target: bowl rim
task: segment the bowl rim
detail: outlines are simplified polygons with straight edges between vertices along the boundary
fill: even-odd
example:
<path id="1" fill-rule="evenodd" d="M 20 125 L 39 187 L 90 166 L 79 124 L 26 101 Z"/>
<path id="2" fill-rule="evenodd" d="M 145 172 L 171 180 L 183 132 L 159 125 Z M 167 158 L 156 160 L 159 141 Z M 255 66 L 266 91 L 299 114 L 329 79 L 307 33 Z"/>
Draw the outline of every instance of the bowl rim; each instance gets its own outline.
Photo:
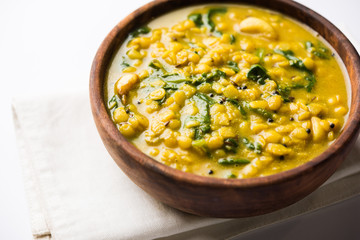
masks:
<path id="1" fill-rule="evenodd" d="M 105 74 L 113 57 L 109 57 L 112 48 L 119 48 L 125 39 L 116 44 L 117 37 L 121 30 L 136 17 L 144 15 L 149 9 L 158 8 L 165 4 L 171 4 L 168 2 L 181 2 L 181 0 L 155 0 L 140 7 L 117 24 L 106 37 L 99 47 L 93 62 L 91 70 L 89 87 L 91 107 L 94 119 L 97 119 L 97 128 L 104 130 L 107 138 L 118 148 L 122 149 L 134 160 L 147 169 L 158 173 L 172 179 L 194 185 L 198 185 L 221 188 L 246 188 L 259 187 L 284 181 L 288 181 L 310 171 L 318 165 L 323 164 L 333 155 L 339 155 L 341 147 L 351 143 L 359 132 L 360 122 L 360 97 L 359 93 L 360 71 L 360 59 L 359 55 L 351 43 L 339 29 L 326 19 L 317 13 L 299 3 L 289 0 L 274 0 L 271 2 L 277 2 L 288 5 L 301 11 L 305 14 L 311 14 L 315 20 L 322 23 L 329 30 L 341 40 L 339 43 L 348 49 L 347 55 L 359 68 L 354 69 L 354 79 L 352 79 L 348 69 L 346 68 L 348 75 L 349 73 L 351 99 L 349 116 L 342 131 L 337 139 L 322 153 L 308 162 L 297 167 L 286 171 L 267 176 L 242 179 L 230 179 L 202 176 L 178 170 L 159 162 L 148 156 L 129 142 L 118 130 L 110 118 L 105 105 L 104 94 Z M 227 1 L 220 2 L 220 4 L 243 4 L 256 6 L 275 11 L 294 19 L 303 24 L 308 25 L 302 21 L 280 11 L 259 5 L 257 0 L 252 4 L 246 1 Z M 168 12 L 189 6 L 199 4 L 189 1 L 182 1 L 186 3 L 181 7 L 175 6 Z M 205 2 L 216 4 L 218 1 L 210 0 Z M 351 85 L 356 80 L 355 89 Z M 334 148 L 335 144 L 340 147 Z M 342 56 L 341 60 L 345 63 Z M 163 15 L 162 13 L 155 17 Z"/>

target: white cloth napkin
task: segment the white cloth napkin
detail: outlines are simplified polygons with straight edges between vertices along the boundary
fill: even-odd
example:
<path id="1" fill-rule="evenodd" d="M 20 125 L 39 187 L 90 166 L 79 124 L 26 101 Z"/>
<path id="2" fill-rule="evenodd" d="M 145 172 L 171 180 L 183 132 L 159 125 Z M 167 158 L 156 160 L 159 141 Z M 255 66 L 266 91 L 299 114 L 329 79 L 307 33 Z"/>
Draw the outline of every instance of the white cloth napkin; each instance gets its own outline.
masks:
<path id="1" fill-rule="evenodd" d="M 24 182 L 30 211 L 32 231 L 35 239 L 64 239 L 68 240 L 89 239 L 152 239 L 162 237 L 173 238 L 176 233 L 179 240 L 182 234 L 189 237 L 189 233 L 197 239 L 216 239 L 228 237 L 317 209 L 356 195 L 360 193 L 360 162 L 358 157 L 360 153 L 360 140 L 334 176 L 319 189 L 298 203 L 277 212 L 257 217 L 238 219 L 218 219 L 197 217 L 168 207 L 152 198 L 131 182 L 110 157 L 102 143 L 94 125 L 87 95 L 63 94 L 65 95 L 16 98 L 13 102 L 13 111 L 20 154 L 24 175 Z"/>

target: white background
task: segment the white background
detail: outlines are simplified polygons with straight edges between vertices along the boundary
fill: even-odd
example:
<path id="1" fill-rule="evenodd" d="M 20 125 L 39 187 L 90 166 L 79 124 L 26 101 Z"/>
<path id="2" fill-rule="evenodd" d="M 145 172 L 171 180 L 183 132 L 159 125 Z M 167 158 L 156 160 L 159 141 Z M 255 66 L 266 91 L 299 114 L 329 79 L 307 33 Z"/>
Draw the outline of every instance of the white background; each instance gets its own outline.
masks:
<path id="1" fill-rule="evenodd" d="M 0 239 L 31 239 L 31 234 L 25 197 L 22 184 L 22 176 L 19 159 L 17 153 L 11 113 L 11 99 L 18 95 L 28 95 L 55 94 L 59 92 L 86 92 L 88 88 L 88 79 L 92 60 L 99 45 L 109 31 L 125 16 L 148 1 L 144 0 L 134 0 L 70 1 L 26 1 L 22 0 L 10 1 L 0 0 L 0 134 Z M 355 41 L 360 40 L 360 1 L 352 0 L 337 1 L 333 0 L 300 0 L 300 2 L 316 11 L 337 25 L 344 25 Z M 354 203 L 358 205 L 360 199 Z"/>

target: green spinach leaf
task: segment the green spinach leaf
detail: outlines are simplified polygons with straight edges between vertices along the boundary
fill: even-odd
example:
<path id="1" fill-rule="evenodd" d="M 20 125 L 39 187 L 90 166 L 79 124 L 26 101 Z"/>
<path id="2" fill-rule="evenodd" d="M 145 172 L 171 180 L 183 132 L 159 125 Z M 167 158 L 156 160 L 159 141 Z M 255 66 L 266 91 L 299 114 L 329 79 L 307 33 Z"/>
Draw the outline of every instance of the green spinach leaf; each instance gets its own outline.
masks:
<path id="1" fill-rule="evenodd" d="M 146 34 L 150 32 L 151 30 L 148 26 L 145 26 L 141 27 L 135 30 L 129 34 L 130 38 L 132 39 L 140 35 L 141 34 Z"/>
<path id="2" fill-rule="evenodd" d="M 269 119 L 269 118 L 273 119 L 273 114 L 270 112 L 264 109 L 260 108 L 251 108 L 250 106 L 250 110 L 265 118 L 265 119 Z"/>
<path id="3" fill-rule="evenodd" d="M 234 70 L 235 73 L 238 73 L 240 70 L 237 63 L 233 61 L 228 61 L 227 64 L 227 66 L 233 70 Z"/>
<path id="4" fill-rule="evenodd" d="M 224 141 L 224 146 L 225 150 L 229 152 L 236 153 L 238 146 L 239 146 L 237 140 L 233 138 L 226 138 Z"/>
<path id="5" fill-rule="evenodd" d="M 199 74 L 192 76 L 192 84 L 197 85 L 198 85 L 204 82 L 210 82 L 219 80 L 221 78 L 225 78 L 226 76 L 226 75 L 223 71 L 216 69 L 211 72 L 207 73 Z"/>
<path id="6" fill-rule="evenodd" d="M 265 84 L 265 80 L 268 79 L 269 79 L 269 77 L 265 68 L 258 64 L 254 64 L 256 65 L 252 65 L 250 69 L 247 74 L 247 78 L 258 83 L 262 85 Z"/>
<path id="7" fill-rule="evenodd" d="M 256 53 L 255 51 L 256 57 L 257 55 L 260 59 L 260 62 L 262 62 L 265 55 L 265 49 L 263 48 L 260 48 L 256 49 Z"/>
<path id="8" fill-rule="evenodd" d="M 218 31 L 215 31 L 216 27 L 214 21 L 213 22 L 212 17 L 216 14 L 223 14 L 227 12 L 227 8 L 211 8 L 204 16 L 205 21 L 204 21 L 208 27 L 210 31 L 216 33 L 216 35 L 222 35 L 222 33 Z"/>
<path id="9" fill-rule="evenodd" d="M 294 67 L 300 70 L 308 72 L 309 71 L 305 66 L 303 62 L 303 61 L 293 55 L 295 54 L 290 50 L 288 50 L 284 51 L 279 49 L 275 49 L 274 52 L 279 54 L 282 55 L 289 60 L 290 66 Z"/>
<path id="10" fill-rule="evenodd" d="M 210 132 L 211 128 L 210 126 L 211 122 L 210 113 L 210 105 L 216 102 L 204 94 L 200 93 L 196 93 L 192 98 L 195 102 L 199 110 L 199 112 L 196 116 L 196 120 L 200 122 L 199 126 L 195 128 L 195 139 L 198 140 L 203 138 L 206 133 Z"/>
<path id="11" fill-rule="evenodd" d="M 193 82 L 189 79 L 177 73 L 172 73 L 174 74 L 165 74 L 160 77 L 167 83 L 189 83 Z"/>
<path id="12" fill-rule="evenodd" d="M 308 40 L 305 44 L 305 46 L 308 52 L 310 52 L 316 56 L 322 59 L 329 59 L 331 55 L 329 50 L 320 44 L 319 43 L 317 47 L 315 47 L 313 43 L 309 41 Z"/>
<path id="13" fill-rule="evenodd" d="M 202 27 L 204 24 L 202 18 L 202 14 L 198 13 L 193 13 L 195 14 L 190 14 L 188 17 L 189 20 L 193 21 L 198 28 Z"/>
<path id="14" fill-rule="evenodd" d="M 253 151 L 258 154 L 261 154 L 262 150 L 262 146 L 257 142 L 255 142 L 255 144 L 251 142 L 246 138 L 244 137 L 242 140 L 242 141 L 246 148 L 247 148 Z"/>
<path id="15" fill-rule="evenodd" d="M 232 33 L 230 36 L 230 44 L 232 44 L 236 42 L 236 38 Z"/>
<path id="16" fill-rule="evenodd" d="M 110 110 L 114 108 L 115 109 L 117 108 L 119 104 L 118 105 L 119 100 L 117 96 L 115 95 L 109 100 L 108 105 L 109 110 Z"/>
<path id="17" fill-rule="evenodd" d="M 244 116 L 248 115 L 247 114 L 244 108 L 241 103 L 241 100 L 240 102 L 237 100 L 228 98 L 225 100 L 229 102 L 239 109 L 240 113 Z"/>
<path id="18" fill-rule="evenodd" d="M 307 91 L 310 93 L 316 82 L 316 79 L 313 73 L 308 69 L 306 67 L 302 60 L 301 60 L 293 55 L 295 54 L 290 50 L 284 51 L 279 49 L 275 49 L 274 52 L 279 54 L 282 55 L 289 60 L 290 66 L 291 66 L 298 69 L 299 70 L 304 71 L 307 75 L 304 79 L 308 81 L 308 84 L 304 86 Z"/>
<path id="19" fill-rule="evenodd" d="M 149 64 L 149 68 L 150 67 L 156 70 L 164 70 L 164 69 L 163 65 L 157 60 L 156 59 L 152 60 Z"/>
<path id="20" fill-rule="evenodd" d="M 122 63 L 121 61 L 120 66 L 121 70 L 126 69 L 124 68 L 130 67 L 130 65 L 127 61 L 123 55 L 122 59 Z"/>
<path id="21" fill-rule="evenodd" d="M 250 162 L 250 161 L 246 159 L 232 158 L 221 158 L 223 159 L 219 159 L 218 162 L 219 164 L 224 166 L 233 165 L 242 164 L 240 165 L 245 164 L 249 164 Z"/>

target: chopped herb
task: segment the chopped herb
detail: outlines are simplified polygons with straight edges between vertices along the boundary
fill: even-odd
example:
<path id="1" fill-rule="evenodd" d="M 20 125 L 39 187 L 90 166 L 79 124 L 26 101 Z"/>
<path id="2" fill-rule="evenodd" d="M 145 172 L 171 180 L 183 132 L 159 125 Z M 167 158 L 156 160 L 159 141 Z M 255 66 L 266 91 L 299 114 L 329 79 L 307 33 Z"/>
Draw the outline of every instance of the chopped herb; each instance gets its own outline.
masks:
<path id="1" fill-rule="evenodd" d="M 175 84 L 169 84 L 167 82 L 165 86 L 163 86 L 163 89 L 168 90 L 177 90 L 180 88 Z"/>
<path id="2" fill-rule="evenodd" d="M 226 77 L 226 73 L 220 70 L 216 69 L 214 70 L 210 73 L 205 74 L 205 81 L 209 82 L 210 81 L 219 80 L 220 78 L 224 78 Z"/>
<path id="3" fill-rule="evenodd" d="M 255 147 L 254 152 L 258 154 L 261 154 L 262 150 L 262 145 L 261 145 L 257 142 L 255 142 L 254 145 Z"/>
<path id="4" fill-rule="evenodd" d="M 176 77 L 181 75 L 178 73 L 167 73 L 165 74 L 164 74 L 160 77 L 165 78 L 171 78 L 175 76 Z"/>
<path id="5" fill-rule="evenodd" d="M 259 57 L 260 58 L 260 62 L 264 61 L 263 60 L 264 55 L 265 57 L 265 49 L 263 48 L 258 48 L 255 53 L 255 55 Z"/>
<path id="6" fill-rule="evenodd" d="M 277 93 L 282 96 L 284 102 L 291 102 L 295 99 L 293 97 L 289 96 L 291 92 L 292 89 L 306 88 L 306 86 L 299 84 L 292 84 L 294 85 L 286 86 L 278 86 Z M 314 82 L 313 80 L 312 83 L 309 82 L 308 87 L 312 87 Z"/>
<path id="7" fill-rule="evenodd" d="M 210 153 L 207 147 L 205 139 L 200 139 L 192 141 L 192 146 L 202 150 L 203 151 L 208 154 Z"/>
<path id="8" fill-rule="evenodd" d="M 212 17 L 216 14 L 222 14 L 227 12 L 227 8 L 211 8 L 207 13 L 203 15 L 199 13 L 190 14 L 188 17 L 188 19 L 194 22 L 196 26 L 200 28 L 200 27 L 205 26 L 216 36 L 220 36 L 219 37 L 223 34 L 221 32 L 216 30 L 216 28 L 215 24 L 212 19 Z M 231 37 L 231 43 L 235 42 L 235 38 L 234 35 L 232 39 Z"/>
<path id="9" fill-rule="evenodd" d="M 242 140 L 242 141 L 248 149 L 253 150 L 255 150 L 255 148 L 254 144 L 250 142 L 247 138 L 244 137 Z"/>
<path id="10" fill-rule="evenodd" d="M 199 126 L 195 128 L 195 138 L 196 140 L 201 139 L 203 138 L 205 134 L 209 132 L 211 130 L 210 123 L 211 125 L 210 116 L 210 105 L 211 105 L 215 103 L 215 101 L 206 95 L 201 93 L 197 93 L 191 98 L 195 101 L 199 111 L 195 118 L 200 122 Z"/>
<path id="11" fill-rule="evenodd" d="M 254 108 L 250 107 L 249 103 L 244 101 L 243 102 L 243 107 L 261 116 L 266 119 L 273 118 L 273 114 L 270 112 L 264 109 L 260 108 Z"/>
<path id="12" fill-rule="evenodd" d="M 149 63 L 149 67 L 154 68 L 152 69 L 159 70 L 164 69 L 162 65 L 158 60 L 155 59 L 153 60 Z"/>
<path id="13" fill-rule="evenodd" d="M 246 147 L 247 148 L 254 151 L 255 153 L 260 154 L 261 154 L 262 150 L 262 146 L 257 142 L 254 143 L 256 144 L 254 144 L 248 140 L 248 139 L 244 137 L 242 140 L 243 143 Z"/>
<path id="14" fill-rule="evenodd" d="M 226 101 L 230 102 L 232 104 L 238 108 L 240 112 L 243 116 L 246 116 L 247 113 L 246 110 L 251 111 L 265 118 L 266 119 L 273 119 L 273 114 L 270 112 L 264 109 L 258 108 L 251 108 L 247 102 L 245 101 L 241 101 L 233 99 L 227 99 Z"/>
<path id="15" fill-rule="evenodd" d="M 203 21 L 202 20 L 202 15 L 199 13 L 193 13 L 195 14 L 190 14 L 188 17 L 189 20 L 193 21 L 198 28 L 199 28 L 204 25 Z"/>
<path id="16" fill-rule="evenodd" d="M 164 104 L 167 99 L 171 94 L 174 91 L 178 90 L 180 86 L 178 85 L 180 84 L 192 81 L 184 77 L 177 73 L 171 74 L 167 73 L 159 75 L 159 71 L 154 73 L 151 77 L 157 79 L 162 79 L 165 83 L 166 84 L 162 87 L 165 91 L 165 95 L 162 99 L 158 100 L 154 100 L 160 105 Z M 157 61 L 153 60 L 149 65 L 151 67 L 157 70 L 161 69 L 160 73 L 165 72 L 166 72 L 162 65 Z"/>
<path id="17" fill-rule="evenodd" d="M 247 78 L 256 82 L 262 85 L 265 84 L 265 80 L 269 78 L 269 77 L 265 68 L 258 64 L 254 64 L 256 65 L 252 65 L 248 73 L 247 74 Z"/>
<path id="18" fill-rule="evenodd" d="M 115 95 L 109 100 L 108 105 L 108 107 L 110 110 L 114 108 L 117 108 L 118 106 L 118 99 L 116 95 Z"/>
<path id="19" fill-rule="evenodd" d="M 228 165 L 242 164 L 246 164 L 250 163 L 250 161 L 246 159 L 229 158 L 222 158 L 218 160 L 218 163 L 221 165 L 227 166 Z"/>
<path id="20" fill-rule="evenodd" d="M 173 83 L 177 84 L 178 83 L 182 83 L 187 82 L 185 83 L 189 83 L 193 82 L 189 79 L 177 73 L 173 73 L 175 74 L 165 74 L 160 77 L 167 83 Z"/>
<path id="21" fill-rule="evenodd" d="M 290 102 L 289 96 L 291 92 L 291 88 L 289 87 L 284 87 L 278 86 L 278 90 L 276 92 L 280 95 L 282 96 L 284 102 Z"/>
<path id="22" fill-rule="evenodd" d="M 293 55 L 295 54 L 290 50 L 284 51 L 279 49 L 275 49 L 274 52 L 284 56 L 285 57 L 289 60 L 290 66 L 291 66 L 298 69 L 299 70 L 303 71 L 308 74 L 307 75 L 304 79 L 308 81 L 308 84 L 304 86 L 302 85 L 296 85 L 290 88 L 299 88 L 303 87 L 309 92 L 310 92 L 315 84 L 316 80 L 314 74 L 308 69 L 306 67 L 302 60 L 301 60 Z"/>
<path id="23" fill-rule="evenodd" d="M 154 100 L 157 102 L 158 102 L 159 105 L 161 105 L 165 103 L 166 99 L 166 94 L 162 99 L 158 100 Z"/>
<path id="24" fill-rule="evenodd" d="M 238 73 L 240 70 L 237 63 L 233 61 L 228 61 L 227 63 L 228 67 L 232 69 L 235 73 Z"/>
<path id="25" fill-rule="evenodd" d="M 130 38 L 132 39 L 136 37 L 141 34 L 146 34 L 150 32 L 151 30 L 148 26 L 145 26 L 141 27 L 135 30 L 129 34 Z"/>
<path id="26" fill-rule="evenodd" d="M 248 115 L 247 114 L 243 107 L 239 101 L 234 99 L 229 99 L 229 97 L 226 101 L 230 102 L 232 104 L 239 109 L 240 113 L 244 116 Z"/>
<path id="27" fill-rule="evenodd" d="M 315 76 L 311 73 L 311 74 L 305 77 L 305 79 L 309 82 L 305 87 L 305 88 L 308 92 L 312 92 L 311 91 L 314 86 L 316 82 Z"/>
<path id="28" fill-rule="evenodd" d="M 167 91 L 174 91 L 179 89 L 182 84 L 187 83 L 192 83 L 192 80 L 177 73 L 168 73 L 163 66 L 158 60 L 154 60 L 148 65 L 152 68 L 156 70 L 148 77 L 150 80 L 158 80 L 160 79 L 165 82 L 165 86 L 161 87 Z"/>
<path id="29" fill-rule="evenodd" d="M 230 36 L 230 44 L 232 44 L 236 42 L 236 38 L 232 33 Z"/>
<path id="30" fill-rule="evenodd" d="M 169 94 L 165 89 L 165 95 L 162 99 L 156 100 L 155 100 L 160 106 L 164 104 L 169 95 Z"/>
<path id="31" fill-rule="evenodd" d="M 272 118 L 273 118 L 273 114 L 266 110 L 261 108 L 251 108 L 250 106 L 250 110 L 267 119 Z"/>
<path id="32" fill-rule="evenodd" d="M 328 49 L 324 47 L 319 43 L 318 47 L 315 47 L 314 44 L 309 41 L 308 40 L 305 44 L 305 46 L 308 52 L 309 52 L 322 59 L 329 59 L 331 55 L 329 50 Z"/>
<path id="33" fill-rule="evenodd" d="M 305 48 L 309 51 L 311 51 L 311 48 L 315 47 L 314 46 L 312 42 L 308 41 L 306 41 L 305 44 Z"/>
<path id="34" fill-rule="evenodd" d="M 239 146 L 237 140 L 236 140 L 233 138 L 228 138 L 224 140 L 224 147 L 226 151 L 236 153 L 238 146 Z"/>
<path id="35" fill-rule="evenodd" d="M 151 61 L 149 65 L 149 67 L 153 68 L 154 69 L 159 70 L 160 68 L 161 67 L 157 65 L 159 64 L 155 64 L 154 61 Z"/>
<path id="36" fill-rule="evenodd" d="M 158 100 L 155 100 L 160 104 L 158 105 L 162 105 L 170 95 L 172 92 L 178 90 L 180 86 L 179 85 L 183 83 L 191 83 L 191 80 L 184 77 L 177 73 L 173 73 L 175 74 L 164 74 L 156 77 L 160 77 L 165 83 L 165 84 L 162 88 L 164 89 L 166 93 L 164 97 L 162 99 Z"/>
<path id="37" fill-rule="evenodd" d="M 122 70 L 126 68 L 131 66 L 130 65 L 126 60 L 124 56 L 122 58 L 122 63 L 121 61 L 120 66 L 121 70 Z"/>
<path id="38" fill-rule="evenodd" d="M 294 55 L 293 51 L 289 50 L 284 51 L 279 49 L 275 49 L 274 52 L 278 54 L 282 55 L 289 60 L 290 66 L 292 66 L 300 70 L 305 71 L 309 71 L 305 66 L 303 62 L 303 61 L 296 57 Z"/>
<path id="39" fill-rule="evenodd" d="M 197 85 L 198 85 L 204 82 L 210 82 L 219 80 L 220 78 L 224 78 L 226 77 L 226 73 L 220 70 L 216 69 L 211 72 L 207 73 L 199 74 L 192 76 L 192 84 Z"/>
<path id="40" fill-rule="evenodd" d="M 206 141 L 203 139 L 199 139 L 201 140 L 195 140 L 192 142 L 192 146 L 197 147 L 202 147 L 206 146 Z"/>
<path id="41" fill-rule="evenodd" d="M 204 102 L 205 100 L 208 104 L 212 105 L 216 103 L 217 102 L 205 94 L 201 93 L 197 93 L 195 94 L 196 96 L 197 97 L 203 100 Z"/>
<path id="42" fill-rule="evenodd" d="M 330 58 L 328 57 L 329 51 L 328 49 L 323 47 L 319 47 L 318 50 L 313 52 L 314 55 L 320 58 L 326 59 Z"/>
<path id="43" fill-rule="evenodd" d="M 226 73 L 220 70 L 215 70 L 215 74 L 214 72 L 215 76 L 218 76 L 220 79 L 220 77 L 225 78 L 226 77 Z"/>
<path id="44" fill-rule="evenodd" d="M 234 174 L 232 173 L 226 177 L 229 179 L 237 178 L 238 177 Z"/>
<path id="45" fill-rule="evenodd" d="M 248 102 L 244 101 L 240 101 L 232 99 L 227 99 L 227 101 L 231 103 L 239 109 L 240 113 L 244 116 L 246 116 L 246 110 L 251 111 L 265 118 L 265 119 L 269 119 L 269 118 L 273 119 L 273 114 L 270 112 L 264 109 L 258 108 L 251 108 Z"/>
<path id="46" fill-rule="evenodd" d="M 223 14 L 227 12 L 227 8 L 213 8 L 209 9 L 208 13 L 204 15 L 205 21 L 205 22 L 209 28 L 210 31 L 213 32 L 214 32 L 216 27 L 214 21 L 213 23 L 212 17 L 216 14 Z"/>

